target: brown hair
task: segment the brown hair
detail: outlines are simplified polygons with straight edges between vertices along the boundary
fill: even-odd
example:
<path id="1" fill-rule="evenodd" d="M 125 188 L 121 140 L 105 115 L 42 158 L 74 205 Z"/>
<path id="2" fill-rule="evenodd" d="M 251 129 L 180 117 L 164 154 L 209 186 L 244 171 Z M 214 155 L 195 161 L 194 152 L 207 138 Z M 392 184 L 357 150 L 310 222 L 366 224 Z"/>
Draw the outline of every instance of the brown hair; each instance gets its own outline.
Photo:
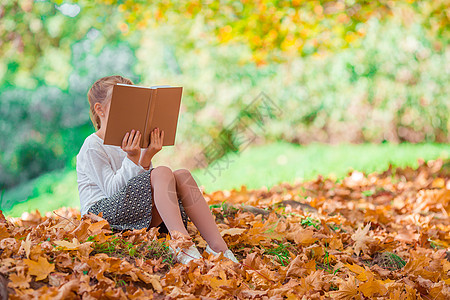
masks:
<path id="1" fill-rule="evenodd" d="M 97 80 L 88 91 L 88 99 L 90 106 L 90 117 L 93 124 L 96 130 L 99 130 L 101 126 L 100 118 L 95 111 L 94 106 L 97 103 L 104 104 L 110 101 L 112 94 L 113 86 L 117 83 L 130 84 L 134 84 L 130 79 L 123 77 L 119 75 L 114 75 L 110 76 L 103 77 Z"/>

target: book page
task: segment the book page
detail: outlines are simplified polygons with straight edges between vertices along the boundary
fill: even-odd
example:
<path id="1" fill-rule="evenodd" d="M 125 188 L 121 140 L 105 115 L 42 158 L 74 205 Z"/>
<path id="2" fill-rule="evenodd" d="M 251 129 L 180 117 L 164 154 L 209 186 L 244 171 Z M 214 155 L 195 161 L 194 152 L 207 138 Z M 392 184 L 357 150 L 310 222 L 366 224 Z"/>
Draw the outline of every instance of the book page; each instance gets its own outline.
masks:
<path id="1" fill-rule="evenodd" d="M 110 110 L 107 122 L 104 144 L 121 146 L 126 132 L 131 132 L 132 129 L 139 130 L 142 135 L 144 135 L 146 123 L 147 123 L 147 116 L 150 100 L 151 89 L 145 89 L 137 88 L 134 86 L 115 85 L 113 88 L 113 92 L 110 106 Z M 143 142 L 143 138 L 141 138 L 141 149 Z"/>
<path id="2" fill-rule="evenodd" d="M 163 146 L 169 146 L 174 145 L 180 107 L 181 103 L 182 87 L 164 87 L 155 89 L 152 95 L 151 100 L 150 116 L 148 122 L 146 131 L 149 135 L 156 127 L 164 131 L 164 137 Z"/>

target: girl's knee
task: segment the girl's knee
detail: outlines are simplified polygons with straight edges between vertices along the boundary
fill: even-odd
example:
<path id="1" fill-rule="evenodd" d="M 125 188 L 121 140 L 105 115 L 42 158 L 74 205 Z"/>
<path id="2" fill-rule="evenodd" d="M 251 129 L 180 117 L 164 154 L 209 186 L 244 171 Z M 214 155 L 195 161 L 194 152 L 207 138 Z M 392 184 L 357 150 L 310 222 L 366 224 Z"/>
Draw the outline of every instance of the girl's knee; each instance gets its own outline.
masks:
<path id="1" fill-rule="evenodd" d="M 169 167 L 165 166 L 159 166 L 155 168 L 154 168 L 151 173 L 151 180 L 153 181 L 155 177 L 155 176 L 159 179 L 164 179 L 169 180 L 174 177 L 172 170 Z"/>
<path id="2" fill-rule="evenodd" d="M 173 172 L 173 173 L 176 179 L 177 178 L 182 178 L 190 176 L 192 176 L 191 172 L 187 169 L 181 168 L 183 169 L 178 169 L 174 171 Z"/>

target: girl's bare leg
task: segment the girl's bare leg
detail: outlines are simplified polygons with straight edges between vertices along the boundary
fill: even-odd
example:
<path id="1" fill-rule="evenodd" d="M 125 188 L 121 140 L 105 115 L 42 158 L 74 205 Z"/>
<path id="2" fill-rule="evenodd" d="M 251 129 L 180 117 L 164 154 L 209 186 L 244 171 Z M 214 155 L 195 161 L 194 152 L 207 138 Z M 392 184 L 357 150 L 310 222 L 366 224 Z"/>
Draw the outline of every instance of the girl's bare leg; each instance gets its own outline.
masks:
<path id="1" fill-rule="evenodd" d="M 176 188 L 178 197 L 181 199 L 183 206 L 187 214 L 213 251 L 219 252 L 227 250 L 228 248 L 220 233 L 210 210 L 196 182 L 188 169 L 179 169 L 172 172 L 176 180 Z"/>
<path id="2" fill-rule="evenodd" d="M 169 167 L 163 166 L 157 166 L 151 173 L 151 184 L 153 200 L 154 204 L 152 214 L 156 209 L 158 212 L 160 217 L 165 224 L 170 233 L 174 231 L 178 231 L 185 235 L 189 235 L 183 223 L 178 202 L 176 190 L 176 184 L 173 172 Z M 152 224 L 156 223 L 155 227 L 160 223 L 155 214 L 155 215 L 152 215 Z M 153 216 L 156 219 L 153 221 Z"/>

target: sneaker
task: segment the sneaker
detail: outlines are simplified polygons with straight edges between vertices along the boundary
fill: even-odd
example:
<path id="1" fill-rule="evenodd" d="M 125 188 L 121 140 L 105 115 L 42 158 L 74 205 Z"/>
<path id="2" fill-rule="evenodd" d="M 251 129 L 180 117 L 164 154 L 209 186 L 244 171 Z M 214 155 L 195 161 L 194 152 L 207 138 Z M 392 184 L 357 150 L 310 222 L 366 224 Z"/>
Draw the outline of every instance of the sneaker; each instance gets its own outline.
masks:
<path id="1" fill-rule="evenodd" d="M 183 264 L 187 264 L 190 261 L 194 259 L 202 258 L 202 256 L 194 244 L 189 247 L 190 248 L 184 249 L 179 248 L 181 247 L 177 247 L 175 252 L 169 245 L 169 251 L 173 254 L 175 255 L 177 261 Z"/>
<path id="2" fill-rule="evenodd" d="M 223 252 L 223 256 L 231 260 L 236 263 L 240 263 L 239 262 L 232 252 L 231 250 L 227 249 L 227 250 Z M 215 252 L 215 251 L 211 249 L 209 245 L 208 244 L 205 250 L 206 252 L 214 255 L 215 256 L 219 254 L 219 252 Z"/>

